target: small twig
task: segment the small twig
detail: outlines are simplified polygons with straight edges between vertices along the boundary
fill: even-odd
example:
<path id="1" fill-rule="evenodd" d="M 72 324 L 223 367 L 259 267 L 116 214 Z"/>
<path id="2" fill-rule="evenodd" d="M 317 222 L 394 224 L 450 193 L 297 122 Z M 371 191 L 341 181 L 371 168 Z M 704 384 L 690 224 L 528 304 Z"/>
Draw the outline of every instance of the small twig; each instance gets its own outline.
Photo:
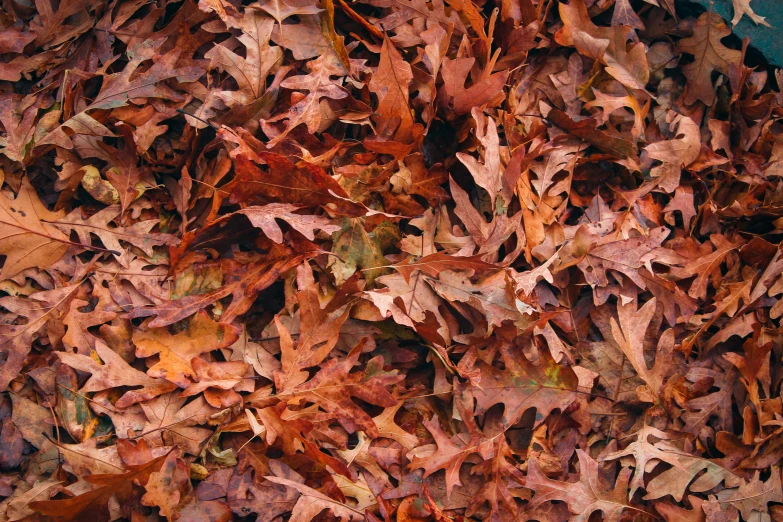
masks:
<path id="1" fill-rule="evenodd" d="M 383 40 L 384 36 L 382 32 L 378 29 L 372 25 L 366 20 L 360 14 L 355 11 L 343 0 L 337 0 L 340 6 L 349 17 L 367 29 L 372 35 L 381 40 Z"/>
<path id="2" fill-rule="evenodd" d="M 215 130 L 220 130 L 217 126 L 210 122 L 200 117 L 188 112 L 181 109 L 175 109 L 176 112 L 189 116 L 202 122 L 209 126 Z"/>
<path id="3" fill-rule="evenodd" d="M 521 113 L 519 114 L 515 114 L 515 116 L 521 116 L 538 118 L 548 122 L 548 124 L 552 122 L 547 118 L 543 116 L 539 115 L 525 113 Z"/>

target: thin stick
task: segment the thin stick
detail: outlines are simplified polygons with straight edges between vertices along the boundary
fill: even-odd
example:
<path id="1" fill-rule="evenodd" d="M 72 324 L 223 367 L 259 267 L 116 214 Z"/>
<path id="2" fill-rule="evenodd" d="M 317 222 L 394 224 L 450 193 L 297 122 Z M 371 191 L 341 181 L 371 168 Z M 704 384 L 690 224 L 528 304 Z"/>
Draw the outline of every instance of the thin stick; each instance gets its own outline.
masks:
<path id="1" fill-rule="evenodd" d="M 209 126 L 215 130 L 220 130 L 217 126 L 210 122 L 200 117 L 188 112 L 181 109 L 175 109 L 176 112 L 189 116 L 202 122 Z"/>
<path id="2" fill-rule="evenodd" d="M 372 25 L 363 17 L 355 11 L 343 0 L 337 0 L 340 6 L 349 17 L 367 29 L 372 35 L 381 40 L 383 40 L 384 36 L 382 32 L 378 29 Z"/>

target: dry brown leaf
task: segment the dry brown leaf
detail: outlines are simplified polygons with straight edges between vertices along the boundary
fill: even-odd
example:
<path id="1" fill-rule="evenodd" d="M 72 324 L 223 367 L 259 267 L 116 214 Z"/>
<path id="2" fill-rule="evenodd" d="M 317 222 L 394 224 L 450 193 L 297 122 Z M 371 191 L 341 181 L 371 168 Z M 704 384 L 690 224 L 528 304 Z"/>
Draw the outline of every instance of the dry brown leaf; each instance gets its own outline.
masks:
<path id="1" fill-rule="evenodd" d="M 705 12 L 698 19 L 693 27 L 693 36 L 679 41 L 676 46 L 680 51 L 693 55 L 695 61 L 682 67 L 688 79 L 688 89 L 685 100 L 686 104 L 693 104 L 697 99 L 710 106 L 714 101 L 715 95 L 711 77 L 713 71 L 717 71 L 723 74 L 728 74 L 730 65 L 738 65 L 741 53 L 724 45 L 721 40 L 731 33 L 718 13 L 710 12 Z"/>

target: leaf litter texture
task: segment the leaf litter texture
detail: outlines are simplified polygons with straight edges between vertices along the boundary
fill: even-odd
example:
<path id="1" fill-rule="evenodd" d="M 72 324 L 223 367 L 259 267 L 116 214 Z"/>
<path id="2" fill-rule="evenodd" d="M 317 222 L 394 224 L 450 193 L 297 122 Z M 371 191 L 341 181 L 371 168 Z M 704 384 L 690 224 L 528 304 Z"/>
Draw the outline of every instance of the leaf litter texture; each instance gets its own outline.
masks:
<path id="1" fill-rule="evenodd" d="M 782 445 L 783 187 L 783 77 L 730 35 L 742 16 L 764 25 L 748 0 L 735 0 L 731 22 L 709 11 L 683 16 L 670 1 L 403 0 L 133 1 L 5 3 L 0 12 L 0 521 L 92 520 L 171 521 L 618 521 L 622 520 L 783 521 Z"/>

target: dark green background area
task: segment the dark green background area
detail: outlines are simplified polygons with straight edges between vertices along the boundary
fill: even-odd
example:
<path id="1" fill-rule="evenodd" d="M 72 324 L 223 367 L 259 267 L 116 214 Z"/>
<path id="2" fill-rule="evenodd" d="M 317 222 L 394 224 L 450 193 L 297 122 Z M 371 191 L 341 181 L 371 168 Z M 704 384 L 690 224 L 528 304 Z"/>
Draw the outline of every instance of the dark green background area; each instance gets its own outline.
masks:
<path id="1" fill-rule="evenodd" d="M 739 38 L 749 37 L 751 45 L 760 51 L 770 64 L 781 66 L 783 62 L 783 0 L 750 0 L 750 6 L 756 14 L 763 16 L 772 27 L 757 25 L 745 15 L 733 30 Z M 721 15 L 725 20 L 727 24 L 731 29 L 731 21 L 734 16 L 732 0 L 713 0 L 713 11 Z M 694 0 L 709 10 L 711 1 L 707 0 Z"/>

